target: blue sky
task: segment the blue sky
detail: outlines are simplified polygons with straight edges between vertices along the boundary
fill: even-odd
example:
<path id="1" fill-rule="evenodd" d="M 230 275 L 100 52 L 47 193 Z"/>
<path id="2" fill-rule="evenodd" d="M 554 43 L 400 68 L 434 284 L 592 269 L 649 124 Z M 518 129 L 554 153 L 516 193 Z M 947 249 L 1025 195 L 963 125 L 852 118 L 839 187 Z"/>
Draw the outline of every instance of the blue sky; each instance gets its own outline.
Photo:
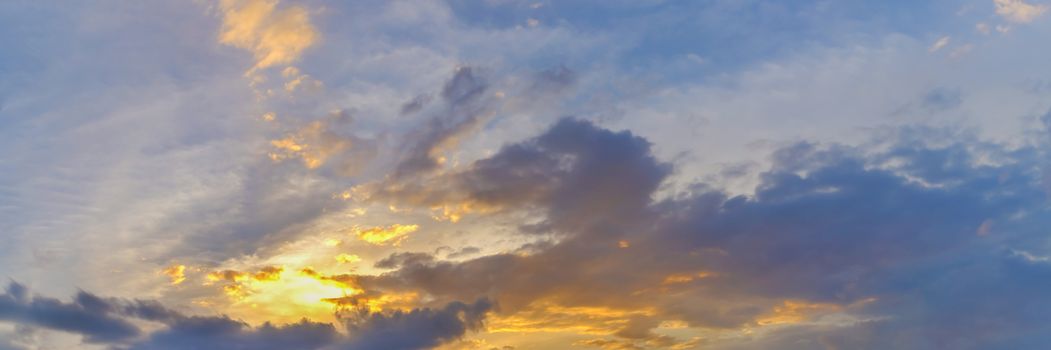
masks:
<path id="1" fill-rule="evenodd" d="M 0 349 L 10 349 L 890 349 L 1044 349 L 1051 341 L 1048 222 L 1051 113 L 1051 52 L 1043 43 L 1051 32 L 1051 3 L 1035 0 L 913 1 L 460 1 L 217 0 L 66 3 L 15 0 L 0 3 L 0 273 L 8 283 L 0 295 Z"/>

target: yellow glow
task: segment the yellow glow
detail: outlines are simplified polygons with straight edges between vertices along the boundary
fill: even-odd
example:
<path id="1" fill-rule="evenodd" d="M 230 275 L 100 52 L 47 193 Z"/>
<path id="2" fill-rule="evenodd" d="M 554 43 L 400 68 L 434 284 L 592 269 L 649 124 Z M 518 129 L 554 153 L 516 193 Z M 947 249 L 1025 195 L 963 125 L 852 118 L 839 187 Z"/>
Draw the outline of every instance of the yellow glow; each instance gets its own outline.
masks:
<path id="1" fill-rule="evenodd" d="M 216 282 L 225 280 L 235 282 L 243 280 L 247 274 L 238 271 L 230 270 L 224 270 L 222 271 L 217 271 L 211 272 L 206 275 L 206 280 L 209 282 Z"/>
<path id="2" fill-rule="evenodd" d="M 625 326 L 632 317 L 643 316 L 652 316 L 656 314 L 656 310 L 648 309 L 629 310 L 604 307 L 568 307 L 549 302 L 539 302 L 531 305 L 525 309 L 510 315 L 494 315 L 490 322 L 489 331 L 500 333 L 547 332 L 570 332 L 580 334 L 608 335 L 614 333 Z"/>
<path id="3" fill-rule="evenodd" d="M 278 266 L 265 266 L 255 273 L 250 273 L 233 270 L 214 271 L 207 274 L 205 279 L 209 282 L 208 284 L 221 281 L 238 282 L 254 280 L 259 281 L 272 281 L 280 278 L 280 274 L 284 271 L 284 267 Z"/>
<path id="4" fill-rule="evenodd" d="M 781 306 L 775 306 L 771 312 L 757 319 L 756 323 L 763 326 L 770 325 L 798 324 L 808 320 L 815 315 L 839 311 L 841 307 L 835 304 L 809 303 L 802 301 L 785 300 Z"/>
<path id="5" fill-rule="evenodd" d="M 270 141 L 271 146 L 277 151 L 269 153 L 269 157 L 276 162 L 291 158 L 299 158 L 308 169 L 314 169 L 323 165 L 329 157 L 351 148 L 352 144 L 351 140 L 340 136 L 330 131 L 327 123 L 322 121 L 314 121 L 301 128 L 294 133 L 279 139 Z"/>
<path id="6" fill-rule="evenodd" d="M 263 276 L 257 273 L 248 278 L 249 274 L 241 274 L 239 280 L 223 287 L 223 291 L 233 303 L 228 308 L 229 313 L 249 321 L 261 321 L 293 322 L 303 318 L 318 320 L 333 321 L 336 308 L 329 300 L 360 294 L 359 290 L 334 280 L 326 280 L 312 274 L 284 269 L 267 271 Z"/>
<path id="7" fill-rule="evenodd" d="M 385 227 L 373 227 L 365 229 L 354 229 L 355 233 L 360 240 L 377 245 L 399 245 L 403 240 L 407 238 L 409 234 L 418 230 L 419 226 L 414 224 L 410 225 L 395 224 Z"/>
<path id="8" fill-rule="evenodd" d="M 342 244 L 342 240 L 332 238 L 324 240 L 324 245 L 326 246 L 333 247 L 338 246 Z"/>
<path id="9" fill-rule="evenodd" d="M 348 309 L 352 310 L 367 309 L 369 312 L 376 313 L 386 310 L 398 310 L 407 311 L 415 307 L 419 301 L 419 296 L 417 293 L 410 292 L 406 293 L 391 293 L 370 297 L 366 297 L 360 294 L 347 296 L 339 298 L 332 298 L 323 300 L 339 309 Z"/>
<path id="10" fill-rule="evenodd" d="M 168 267 L 163 270 L 162 273 L 170 278 L 171 285 L 178 285 L 186 280 L 185 274 L 186 266 L 177 264 Z"/>
<path id="11" fill-rule="evenodd" d="M 288 137 L 284 139 L 275 140 L 271 141 L 271 145 L 277 148 L 293 152 L 300 152 L 307 146 L 297 143 L 292 137 Z"/>
<path id="12" fill-rule="evenodd" d="M 500 208 L 487 205 L 470 200 L 461 202 L 447 204 L 431 207 L 432 214 L 432 218 L 437 221 L 447 221 L 455 223 L 459 222 L 465 215 L 476 213 L 487 213 L 494 212 Z"/>
<path id="13" fill-rule="evenodd" d="M 710 277 L 715 275 L 709 272 L 703 271 L 698 273 L 692 274 L 676 274 L 670 275 L 665 278 L 663 282 L 664 285 L 686 283 L 691 282 L 697 279 L 701 279 Z"/>
<path id="14" fill-rule="evenodd" d="M 631 243 L 625 240 L 620 240 L 618 243 L 618 247 L 621 248 L 629 248 Z"/>
<path id="15" fill-rule="evenodd" d="M 359 256 L 351 254 L 339 254 L 336 258 L 337 262 L 341 264 L 354 263 L 360 262 L 361 258 Z"/>
<path id="16" fill-rule="evenodd" d="M 658 328 L 673 329 L 681 329 L 688 328 L 689 324 L 686 322 L 678 320 L 674 320 L 670 321 L 663 321 L 659 324 Z"/>

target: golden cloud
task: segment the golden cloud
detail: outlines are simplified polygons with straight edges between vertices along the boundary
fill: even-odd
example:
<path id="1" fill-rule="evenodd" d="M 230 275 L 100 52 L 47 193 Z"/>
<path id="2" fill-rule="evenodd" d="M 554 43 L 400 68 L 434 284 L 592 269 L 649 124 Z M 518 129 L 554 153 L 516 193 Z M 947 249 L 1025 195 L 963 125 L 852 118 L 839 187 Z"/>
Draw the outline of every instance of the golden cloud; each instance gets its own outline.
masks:
<path id="1" fill-rule="evenodd" d="M 842 307 L 834 304 L 820 303 L 809 303 L 801 301 L 785 300 L 782 304 L 773 308 L 771 312 L 756 319 L 757 324 L 763 326 L 772 325 L 795 324 L 807 321 L 818 315 L 826 314 L 841 311 Z"/>
<path id="2" fill-rule="evenodd" d="M 623 309 L 600 306 L 564 306 L 548 301 L 540 301 L 531 304 L 524 309 L 512 314 L 494 317 L 490 324 L 489 331 L 503 333 L 542 332 L 572 332 L 578 334 L 607 335 L 613 334 L 626 326 L 631 318 L 643 316 L 656 316 L 656 311 L 648 308 L 636 309 Z"/>
<path id="3" fill-rule="evenodd" d="M 280 278 L 281 273 L 284 271 L 284 268 L 279 266 L 266 266 L 254 273 L 245 272 L 233 270 L 224 270 L 211 272 L 206 275 L 206 279 L 210 282 L 217 282 L 221 281 L 236 282 L 248 281 L 252 280 L 259 281 L 274 281 Z"/>
<path id="4" fill-rule="evenodd" d="M 362 261 L 360 260 L 362 259 L 358 256 L 353 254 L 339 254 L 335 259 L 341 264 L 354 263 Z"/>
<path id="5" fill-rule="evenodd" d="M 220 43 L 252 51 L 256 62 L 250 71 L 263 69 L 276 65 L 289 64 L 299 59 L 303 52 L 317 42 L 319 35 L 310 20 L 308 11 L 298 6 L 278 7 L 279 1 L 275 0 L 221 0 L 218 5 L 223 17 L 222 29 L 218 39 Z"/>
<path id="6" fill-rule="evenodd" d="M 270 145 L 274 148 L 273 152 L 267 153 L 270 159 L 277 162 L 292 158 L 299 158 L 307 169 L 316 169 L 327 163 L 334 163 L 337 171 L 344 175 L 353 175 L 366 163 L 371 159 L 372 154 L 366 141 L 350 136 L 340 135 L 332 130 L 333 123 L 345 122 L 350 119 L 347 115 L 340 113 L 335 113 L 329 118 L 311 122 L 282 138 L 270 141 Z"/>
<path id="7" fill-rule="evenodd" d="M 354 228 L 354 234 L 363 241 L 377 245 L 391 245 L 398 246 L 403 240 L 407 238 L 409 234 L 418 230 L 419 226 L 414 224 L 409 225 L 394 224 L 386 227 L 374 227 L 363 229 Z"/>
<path id="8" fill-rule="evenodd" d="M 176 265 L 172 265 L 162 270 L 162 274 L 163 274 L 169 277 L 172 285 L 178 285 L 186 280 L 185 271 L 187 266 L 177 264 Z"/>

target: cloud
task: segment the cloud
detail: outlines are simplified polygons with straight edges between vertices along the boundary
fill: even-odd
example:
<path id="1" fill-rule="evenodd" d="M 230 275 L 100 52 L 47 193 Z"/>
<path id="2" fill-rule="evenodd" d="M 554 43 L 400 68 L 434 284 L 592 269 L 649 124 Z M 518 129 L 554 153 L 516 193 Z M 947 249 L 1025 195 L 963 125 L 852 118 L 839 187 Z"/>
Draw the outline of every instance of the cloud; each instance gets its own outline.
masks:
<path id="1" fill-rule="evenodd" d="M 479 329 L 494 305 L 484 298 L 470 304 L 452 302 L 439 309 L 422 308 L 384 313 L 374 312 L 367 308 L 344 309 L 341 321 L 349 335 L 344 335 L 331 324 L 314 322 L 304 319 L 294 323 L 279 325 L 268 323 L 255 327 L 226 316 L 189 316 L 169 309 L 155 301 L 102 298 L 86 292 L 79 292 L 69 304 L 45 297 L 29 295 L 29 291 L 21 284 L 11 283 L 4 294 L 0 295 L 0 321 L 13 322 L 20 326 L 29 326 L 61 331 L 82 335 L 87 342 L 138 350 L 183 349 L 375 349 L 379 348 L 408 350 L 430 348 L 463 337 L 467 332 Z M 131 320 L 151 321 L 163 327 L 148 333 L 138 328 Z"/>
<path id="2" fill-rule="evenodd" d="M 948 45 L 952 37 L 948 36 L 943 36 L 936 41 L 929 47 L 928 51 L 932 53 L 940 50 Z"/>
<path id="3" fill-rule="evenodd" d="M 477 254 L 481 252 L 481 248 L 469 246 L 468 247 L 464 247 L 459 250 L 451 252 L 445 256 L 446 258 L 453 259 L 465 257 Z"/>
<path id="4" fill-rule="evenodd" d="M 1023 0 L 993 0 L 996 7 L 996 13 L 1001 16 L 1010 21 L 1018 23 L 1026 23 L 1031 22 L 1044 14 L 1048 9 L 1048 5 L 1038 4 L 1032 4 L 1028 3 Z"/>
<path id="5" fill-rule="evenodd" d="M 133 345 L 131 349 L 151 350 L 156 349 L 201 349 L 212 348 L 235 349 L 257 349 L 261 350 L 274 349 L 318 349 L 333 344 L 341 336 L 331 324 L 316 323 L 305 320 L 292 324 L 277 326 L 268 323 L 256 328 L 252 328 L 241 322 L 224 317 L 198 317 L 192 316 L 180 318 L 167 324 L 167 328 L 153 333 L 144 342 Z"/>
<path id="6" fill-rule="evenodd" d="M 481 299 L 471 304 L 452 302 L 440 310 L 418 309 L 407 312 L 397 311 L 390 314 L 375 314 L 349 316 L 347 320 L 347 329 L 352 336 L 346 348 L 355 350 L 376 349 L 407 350 L 432 348 L 443 343 L 460 338 L 469 331 L 480 328 L 488 313 L 494 306 L 489 300 Z"/>
<path id="7" fill-rule="evenodd" d="M 63 302 L 56 299 L 30 295 L 26 286 L 13 282 L 8 285 L 5 293 L 0 295 L 0 321 L 14 322 L 18 324 L 45 328 L 82 335 L 87 343 L 113 343 L 129 340 L 140 335 L 142 331 L 133 324 L 114 314 L 118 311 L 106 301 L 90 293 L 79 292 L 71 302 Z"/>
<path id="8" fill-rule="evenodd" d="M 374 264 L 374 267 L 388 269 L 399 268 L 408 265 L 415 265 L 428 264 L 434 262 L 435 260 L 434 256 L 426 253 L 421 253 L 406 252 L 402 253 L 394 253 L 385 258 L 378 261 Z"/>
<path id="9" fill-rule="evenodd" d="M 354 230 L 356 236 L 363 241 L 377 245 L 398 245 L 407 238 L 409 234 L 418 230 L 420 226 L 415 224 L 409 225 L 394 224 L 387 227 L 374 227 Z"/>
<path id="10" fill-rule="evenodd" d="M 651 129 L 637 128 L 631 133 L 607 130 L 587 122 L 569 120 L 557 126 L 566 136 L 535 138 L 500 149 L 490 147 L 504 137 L 518 139 L 527 135 L 519 128 L 513 136 L 482 134 L 478 137 L 488 139 L 483 147 L 462 150 L 473 155 L 459 158 L 456 143 L 469 143 L 468 134 L 510 120 L 512 124 L 544 123 L 542 114 L 507 117 L 502 112 L 487 113 L 509 105 L 500 103 L 516 98 L 526 104 L 547 105 L 544 93 L 562 91 L 579 85 L 596 84 L 594 71 L 574 71 L 561 66 L 538 72 L 534 78 L 501 80 L 500 71 L 509 67 L 497 67 L 495 75 L 483 74 L 474 66 L 470 75 L 481 81 L 449 79 L 448 86 L 486 86 L 478 101 L 485 111 L 473 122 L 460 113 L 446 113 L 461 103 L 438 90 L 419 94 L 415 91 L 397 91 L 390 100 L 374 98 L 381 95 L 359 95 L 351 88 L 338 91 L 340 103 L 387 105 L 392 112 L 388 114 L 377 113 L 374 121 L 354 125 L 382 129 L 388 127 L 413 129 L 401 153 L 389 161 L 407 164 L 404 177 L 378 190 L 374 200 L 419 207 L 423 210 L 436 210 L 438 216 L 450 219 L 475 215 L 481 220 L 499 221 L 497 229 L 481 230 L 470 220 L 455 229 L 476 230 L 512 245 L 522 241 L 544 240 L 528 249 L 514 250 L 491 247 L 485 242 L 474 243 L 469 235 L 456 243 L 447 241 L 440 243 L 457 247 L 468 242 L 485 248 L 461 259 L 472 258 L 460 263 L 422 258 L 416 261 L 384 259 L 386 268 L 395 270 L 387 276 L 373 276 L 367 279 L 373 289 L 419 292 L 422 300 L 439 304 L 461 297 L 491 296 L 507 299 L 506 311 L 498 317 L 556 315 L 575 321 L 590 322 L 585 329 L 606 332 L 602 337 L 627 338 L 647 333 L 647 327 L 662 319 L 688 320 L 698 327 L 755 327 L 759 324 L 793 327 L 799 337 L 851 338 L 855 343 L 844 340 L 840 344 L 859 345 L 861 328 L 880 335 L 892 334 L 911 321 L 918 333 L 903 332 L 902 344 L 939 331 L 926 332 L 935 321 L 921 312 L 933 313 L 941 309 L 923 309 L 929 304 L 920 291 L 907 283 L 914 276 L 924 284 L 944 276 L 940 272 L 958 268 L 973 273 L 976 280 L 986 272 L 974 267 L 964 269 L 962 264 L 970 259 L 982 263 L 1011 265 L 1004 274 L 1018 274 L 1022 265 L 1039 271 L 1040 265 L 1009 253 L 989 252 L 994 249 L 1030 247 L 1029 256 L 1043 257 L 1040 241 L 1024 232 L 1041 223 L 1032 218 L 1040 206 L 1019 193 L 1038 193 L 1035 186 L 1020 185 L 1019 178 L 1033 179 L 1040 169 L 1022 170 L 1023 164 L 1034 164 L 1024 153 L 1036 152 L 1029 148 L 993 150 L 978 143 L 961 143 L 954 149 L 927 145 L 915 140 L 905 140 L 918 144 L 903 146 L 888 154 L 884 148 L 862 149 L 825 145 L 802 145 L 778 156 L 778 167 L 770 168 L 763 180 L 759 196 L 734 197 L 709 184 L 680 187 L 669 176 L 683 173 L 650 154 L 679 138 L 655 133 L 647 140 L 639 136 Z M 36 251 L 43 250 L 59 264 L 82 266 L 81 270 L 109 271 L 95 265 L 74 263 L 81 261 L 95 261 L 92 255 L 66 259 L 61 252 L 45 251 L 51 247 L 65 247 L 48 241 L 64 241 L 68 237 L 37 234 L 62 231 L 81 232 L 72 236 L 85 239 L 75 243 L 101 241 L 106 253 L 114 251 L 110 243 L 137 246 L 142 242 L 165 248 L 176 245 L 172 253 L 188 260 L 177 260 L 198 266 L 199 261 L 213 262 L 243 256 L 266 256 L 256 248 L 284 244 L 314 225 L 320 214 L 339 216 L 341 204 L 326 200 L 354 182 L 343 179 L 330 180 L 332 174 L 344 175 L 345 164 L 357 169 L 361 162 L 343 162 L 360 149 L 337 123 L 326 121 L 291 128 L 272 138 L 277 144 L 267 144 L 267 140 L 243 140 L 227 143 L 201 134 L 222 133 L 212 128 L 214 122 L 209 114 L 194 123 L 194 131 L 184 136 L 191 141 L 175 149 L 132 143 L 132 147 L 121 146 L 154 158 L 162 153 L 185 157 L 184 162 L 172 162 L 170 156 L 148 164 L 133 161 L 97 162 L 104 165 L 83 173 L 100 173 L 99 179 L 61 181 L 67 172 L 59 171 L 39 182 L 49 186 L 90 189 L 86 194 L 63 200 L 63 196 L 41 196 L 39 188 L 23 182 L 37 177 L 13 172 L 11 189 L 16 197 L 13 207 L 23 207 L 30 197 L 35 201 L 83 206 L 84 211 L 16 210 L 8 222 L 23 220 L 18 214 L 35 212 L 43 219 L 25 220 L 25 224 L 12 225 L 20 237 L 46 237 L 41 240 L 24 240 Z M 408 40 L 397 34 L 418 31 L 411 22 L 392 31 L 377 31 L 375 42 L 388 42 L 392 49 L 375 54 L 376 65 L 383 66 L 397 58 L 417 64 L 413 72 L 430 70 L 438 60 L 443 64 L 456 61 L 447 57 L 425 61 L 427 55 L 441 56 L 439 50 L 448 50 L 471 58 L 471 51 L 492 52 L 491 46 L 473 46 L 482 41 L 514 43 L 508 47 L 528 46 L 508 34 L 450 31 L 446 27 L 418 30 L 436 33 L 430 46 L 403 47 Z M 961 105 L 959 91 L 966 91 L 969 105 L 973 94 L 983 94 L 964 85 L 963 89 L 931 90 L 931 85 L 915 84 L 917 91 L 909 91 L 907 95 L 919 98 L 918 106 L 940 111 L 952 111 Z M 556 18 L 551 14 L 535 14 L 544 25 L 531 30 L 551 38 L 544 43 L 561 43 L 557 36 L 576 27 L 588 28 L 580 17 Z M 817 100 L 805 96 L 824 96 L 820 93 L 808 94 L 794 85 L 773 84 L 756 90 L 771 98 L 785 98 L 806 106 Z M 359 78 L 360 65 L 337 73 L 356 76 L 352 82 L 342 81 L 355 89 L 385 91 L 404 89 L 398 82 L 378 81 L 387 78 Z M 773 73 L 788 76 L 785 80 L 812 81 L 798 77 L 847 76 L 852 84 L 872 77 L 847 74 L 813 74 L 809 66 L 801 70 L 807 74 L 792 74 L 793 67 L 775 60 L 766 65 Z M 792 324 L 770 322 L 769 316 L 783 310 L 790 301 L 795 305 L 837 305 L 839 311 L 801 312 L 787 318 Z M 44 167 L 17 161 L 22 158 L 48 160 L 48 154 L 33 152 L 25 158 L 14 151 L 15 167 L 38 168 L 40 173 L 62 169 L 85 169 L 76 162 L 58 161 Z M 841 327 L 810 324 L 837 312 L 863 320 L 850 332 L 842 332 Z M 90 217 L 89 221 L 110 222 L 115 218 L 132 217 L 143 218 L 136 221 L 124 221 L 111 225 L 43 225 L 51 216 L 57 220 L 73 217 Z M 795 110 L 787 105 L 773 102 L 780 108 L 762 121 L 775 119 L 792 123 L 811 110 Z M 177 170 L 178 177 L 186 182 L 157 181 L 162 173 L 185 165 L 229 164 L 229 167 L 197 167 L 190 171 Z M 566 55 L 553 44 L 550 50 L 522 50 L 544 52 L 545 58 L 497 56 L 522 61 L 541 61 L 545 64 Z M 251 165 L 233 159 L 244 152 L 231 152 L 237 144 L 251 144 L 260 164 Z M 442 234 L 451 224 L 437 223 L 405 242 L 413 244 Z M 757 59 L 739 56 L 733 46 L 710 45 L 710 41 L 690 37 L 690 42 L 701 42 L 719 49 L 723 63 L 730 57 L 744 61 Z M 775 18 L 781 9 L 796 10 L 795 6 L 778 6 L 767 4 L 761 10 L 771 13 L 738 21 L 742 24 L 764 22 L 756 19 Z M 172 190 L 163 192 L 140 191 L 132 178 L 146 178 Z M 117 206 L 123 197 L 103 202 L 96 198 L 111 198 L 115 191 L 105 189 L 105 183 L 138 200 Z M 732 149 L 714 144 L 710 147 L 693 147 L 702 156 L 716 156 Z M 305 74 L 287 70 L 293 91 L 309 86 L 310 80 L 299 80 Z M 508 80 L 517 83 L 535 99 L 519 97 L 505 89 Z M 855 37 L 852 27 L 815 26 L 813 31 L 846 33 Z M 641 28 L 647 23 L 674 23 L 648 20 L 616 20 L 625 27 Z M 461 284 L 424 280 L 431 271 L 442 273 Z M 695 12 L 681 6 L 670 10 L 690 15 L 690 22 L 726 24 L 726 20 L 712 22 L 696 20 Z M 858 67 L 872 67 L 872 61 L 847 57 L 839 61 Z M 221 159 L 184 156 L 191 152 L 210 152 L 221 149 Z M 205 197 L 188 197 L 181 194 L 186 187 L 216 194 Z M 1030 103 L 1012 100 L 997 106 L 1008 106 L 1005 116 Z M 229 339 L 248 339 L 256 328 L 245 326 Z M 756 98 L 740 98 L 741 104 L 765 112 Z M 19 111 L 27 103 L 11 97 L 6 111 Z M 151 290 L 159 285 L 152 280 L 137 280 L 139 290 Z M 379 253 L 367 250 L 359 252 L 369 267 Z M 694 98 L 689 107 L 703 112 L 712 106 Z M 377 52 L 362 49 L 333 60 L 340 62 L 355 60 L 359 52 Z M 429 125 L 405 126 L 415 117 L 434 122 L 435 129 Z M 622 49 L 605 47 L 598 51 L 613 57 L 622 56 Z M 85 151 L 84 165 L 94 164 L 95 156 L 106 152 Z M 860 241 L 859 245 L 871 246 L 870 251 L 842 242 L 843 236 Z M 132 236 L 143 237 L 132 242 L 119 242 L 94 237 L 116 238 Z M 319 76 L 333 77 L 322 69 L 304 66 L 304 70 Z M 755 129 L 761 134 L 772 130 L 782 136 L 787 131 L 772 123 L 767 130 Z M 904 290 L 903 294 L 913 293 L 914 300 L 894 301 L 892 297 Z M 808 15 L 814 18 L 835 17 L 838 12 L 815 12 Z M 269 151 L 285 161 L 273 164 L 263 157 Z M 11 256 L 28 250 L 21 244 L 11 244 Z M 661 124 L 653 119 L 627 115 L 643 124 Z M 84 123 L 71 123 L 81 129 L 114 122 Z M 161 266 L 150 264 L 147 268 L 154 280 L 165 277 L 154 275 Z M 272 12 L 281 12 L 291 2 L 273 3 Z M 652 67 L 660 63 L 632 61 L 634 67 Z M 867 299 L 870 294 L 877 300 L 865 306 L 849 307 Z M 432 96 L 409 102 L 402 107 L 398 103 L 412 96 Z M 55 149 L 36 142 L 20 148 Z M 771 48 L 768 43 L 751 41 L 748 47 Z M 113 214 L 97 215 L 99 208 L 117 208 Z M 10 258 L 12 271 L 18 270 L 20 256 Z M 911 51 L 922 55 L 928 43 L 921 43 Z M 502 237 L 503 232 L 517 229 L 521 236 Z M 659 24 L 651 33 L 693 31 L 670 31 Z M 917 167 L 909 162 L 939 164 L 932 168 Z M 660 43 L 678 51 L 676 39 Z M 382 121 L 400 111 L 405 117 L 392 121 Z M 723 113 L 730 119 L 746 119 L 740 113 Z M 728 93 L 712 99 L 734 100 L 736 95 Z M 736 132 L 720 132 L 726 138 L 742 138 Z M 126 178 L 105 175 L 126 171 L 132 170 Z M 107 232 L 114 228 L 113 236 L 100 236 L 86 232 Z M 348 22 L 354 31 L 372 27 Z M 704 137 L 682 138 L 686 143 L 700 142 Z M 614 287 L 607 295 L 590 290 Z M 153 210 L 143 203 L 147 200 L 159 202 Z M 461 41 L 441 41 L 440 35 L 447 35 Z M 315 108 L 329 108 L 333 102 L 320 102 Z M 585 117 L 607 118 L 606 114 L 581 114 Z M 789 164 L 794 157 L 804 158 L 803 164 Z M 589 65 L 568 63 L 576 69 L 588 69 Z M 783 37 L 774 42 L 796 47 Z M 868 185 L 885 193 L 864 192 Z M 259 115 L 232 110 L 229 115 Z M 605 67 L 608 62 L 598 58 L 594 65 Z M 479 162 L 470 162 L 475 153 L 485 159 Z M 274 126 L 289 118 L 282 111 L 281 115 Z M 175 282 L 181 274 L 172 273 L 167 280 Z M 935 294 L 945 292 L 936 288 L 922 290 Z M 945 81 L 947 87 L 961 86 L 955 81 Z M 769 21 L 771 27 L 783 26 L 784 22 Z M 186 283 L 175 289 L 185 290 L 195 283 Z M 1026 315 L 1008 314 L 1007 318 L 1020 319 Z M 214 145 L 214 150 L 200 150 L 202 145 Z M 326 142 L 328 132 L 336 136 L 331 143 Z M 91 276 L 80 276 L 79 281 L 96 280 Z M 898 48 L 886 47 L 875 51 L 890 52 Z M 798 8 L 825 11 L 804 4 Z M 251 128 L 244 134 L 265 134 Z M 179 122 L 173 119 L 159 124 L 165 126 Z M 657 36 L 647 36 L 640 39 L 648 43 Z M 968 189 L 981 195 L 963 196 Z M 348 241 L 344 248 L 354 249 L 351 245 L 361 243 Z M 458 30 L 471 23 L 454 23 Z M 136 116 L 148 116 L 152 113 L 135 111 Z M 905 202 L 900 209 L 887 204 Z M 988 301 L 987 297 L 978 294 L 975 300 Z M 1005 295 L 1021 294 L 1004 288 Z M 824 8 L 842 9 L 844 5 L 832 5 Z M 534 70 L 513 65 L 512 70 Z M 632 193 L 618 197 L 622 188 Z M 560 110 L 552 115 L 575 114 Z M 899 59 L 886 59 L 894 64 L 904 62 Z M 825 60 L 816 60 L 816 66 L 826 65 Z M 105 135 L 91 134 L 96 139 L 106 139 Z M 621 74 L 614 67 L 613 71 L 598 74 Z M 193 104 L 199 99 L 195 96 L 186 99 Z M 921 213 L 910 217 L 906 209 Z M 331 228 L 326 223 L 317 225 L 324 230 Z M 573 324 L 550 322 L 567 328 Z M 1003 185 L 1006 189 L 1001 193 L 994 187 Z M 977 337 L 979 332 L 968 332 L 968 337 Z M 715 57 L 708 63 L 719 63 L 721 58 Z M 901 28 L 905 34 L 917 28 Z M 912 265 L 928 270 L 912 271 Z M 625 316 L 625 310 L 641 313 Z M 432 251 L 412 245 L 413 250 Z M 883 96 L 867 100 L 886 101 Z M 998 185 L 979 186 L 982 181 Z M 443 256 L 450 260 L 456 254 L 450 253 Z M 336 256 L 323 256 L 329 263 Z M 730 42 L 737 38 L 729 37 L 720 42 Z M 495 98 L 499 92 L 510 97 Z M 291 63 L 274 63 L 271 68 Z M 994 334 L 986 341 L 997 342 Z M 667 8 L 653 8 L 667 14 Z M 147 139 L 159 133 L 145 133 Z M 164 295 L 180 299 L 185 295 Z M 170 262 L 167 256 L 156 261 Z M 1021 326 L 1019 332 L 1032 332 Z M 786 213 L 801 217 L 794 220 Z M 971 110 L 964 110 L 959 114 L 970 114 Z M 601 148 L 613 148 L 604 154 Z M 889 320 L 871 320 L 882 316 Z M 930 26 L 942 25 L 932 20 Z M 467 75 L 457 70 L 455 76 Z M 737 89 L 738 84 L 724 84 Z M 950 46 L 940 52 L 953 51 Z M 851 118 L 844 113 L 842 121 Z M 71 231 L 82 226 L 84 231 Z M 837 255 L 838 249 L 848 253 Z M 862 164 L 853 167 L 850 161 Z M 976 307 L 963 304 L 964 309 Z M 154 248 L 166 254 L 166 249 Z"/>
<path id="11" fill-rule="evenodd" d="M 649 197 L 670 170 L 670 165 L 658 163 L 649 153 L 650 143 L 627 132 L 613 133 L 595 128 L 588 122 L 572 119 L 565 119 L 555 125 L 545 134 L 523 143 L 508 146 L 492 157 L 476 161 L 464 170 L 427 179 L 421 184 L 405 183 L 373 189 L 372 200 L 387 201 L 393 205 L 408 205 L 445 208 L 445 215 L 459 215 L 476 211 L 487 212 L 536 208 L 546 208 L 550 214 L 546 226 L 572 225 L 572 221 L 588 221 L 600 212 L 619 211 L 629 219 L 648 203 Z"/>
<path id="12" fill-rule="evenodd" d="M 186 279 L 185 273 L 186 267 L 185 265 L 175 264 L 163 269 L 161 273 L 169 277 L 172 285 L 178 285 L 185 281 Z"/>
<path id="13" fill-rule="evenodd" d="M 458 143 L 459 137 L 475 128 L 492 109 L 491 101 L 493 96 L 489 93 L 489 83 L 472 67 L 464 66 L 457 68 L 452 78 L 443 86 L 440 95 L 444 104 L 427 122 L 408 136 L 408 142 L 401 160 L 394 171 L 395 177 L 410 177 L 422 173 L 432 172 L 444 163 L 445 159 L 442 153 Z M 410 101 L 409 110 L 415 109 Z"/>
<path id="14" fill-rule="evenodd" d="M 279 7 L 279 0 L 219 0 L 219 8 L 224 19 L 218 42 L 228 45 L 248 50 L 252 52 L 256 61 L 251 70 L 264 69 L 273 66 L 290 64 L 298 60 L 304 51 L 316 43 L 319 37 L 318 32 L 311 23 L 307 10 L 298 6 Z"/>
<path id="15" fill-rule="evenodd" d="M 358 137 L 346 130 L 352 123 L 352 117 L 345 111 L 332 112 L 326 117 L 306 123 L 292 132 L 270 142 L 273 151 L 268 152 L 268 157 L 275 162 L 298 158 L 307 169 L 318 169 L 326 166 L 338 175 L 347 177 L 356 175 L 374 159 L 377 151 L 374 143 L 369 140 Z"/>
<path id="16" fill-rule="evenodd" d="M 399 269 L 379 276 L 357 276 L 363 289 L 381 291 L 417 291 L 441 300 L 464 300 L 491 297 L 503 306 L 494 324 L 530 325 L 521 317 L 551 315 L 559 308 L 573 308 L 587 327 L 628 338 L 645 335 L 661 321 L 682 321 L 693 327 L 713 329 L 795 329 L 797 336 L 851 348 L 871 348 L 870 343 L 890 348 L 1003 348 L 1018 344 L 1035 344 L 1045 335 L 1045 312 L 1024 313 L 1051 307 L 1036 295 L 1051 291 L 1051 285 L 1020 282 L 1051 271 L 1045 261 L 1029 261 L 1004 252 L 1004 246 L 1021 249 L 1039 238 L 1047 222 L 1039 166 L 1043 154 L 1036 148 L 1014 149 L 975 140 L 965 134 L 924 128 L 890 129 L 863 147 L 798 143 L 771 154 L 772 167 L 763 173 L 754 196 L 730 196 L 702 185 L 660 200 L 653 195 L 672 170 L 652 156 L 648 142 L 629 133 L 604 130 L 586 122 L 566 118 L 539 136 L 507 147 L 459 172 L 428 180 L 410 193 L 388 192 L 385 198 L 429 207 L 444 201 L 474 201 L 506 211 L 523 211 L 539 214 L 539 223 L 521 226 L 521 232 L 555 234 L 560 237 L 554 244 L 527 254 L 503 253 L 457 262 L 391 257 L 384 267 Z M 757 343 L 735 338 L 712 348 L 733 348 Z M 996 234 L 977 235 L 990 222 L 997 223 Z M 1001 287 L 978 287 L 991 280 Z"/>

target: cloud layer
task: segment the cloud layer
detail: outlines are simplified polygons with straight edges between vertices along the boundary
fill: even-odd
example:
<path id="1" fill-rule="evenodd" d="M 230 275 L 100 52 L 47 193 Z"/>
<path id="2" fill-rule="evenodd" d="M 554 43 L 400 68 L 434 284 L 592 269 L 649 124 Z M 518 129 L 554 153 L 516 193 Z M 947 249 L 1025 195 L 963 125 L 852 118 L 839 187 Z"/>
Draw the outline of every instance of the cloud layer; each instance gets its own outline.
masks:
<path id="1" fill-rule="evenodd" d="M 0 190 L 0 272 L 12 282 L 0 294 L 0 349 L 675 349 L 1044 349 L 1050 342 L 1051 247 L 1046 238 L 1051 190 L 1051 76 L 1042 69 L 1051 56 L 1040 44 L 1049 34 L 1046 2 L 1033 0 L 829 1 L 460 1 L 212 0 L 59 5 L 40 2 L 0 1 Z"/>

